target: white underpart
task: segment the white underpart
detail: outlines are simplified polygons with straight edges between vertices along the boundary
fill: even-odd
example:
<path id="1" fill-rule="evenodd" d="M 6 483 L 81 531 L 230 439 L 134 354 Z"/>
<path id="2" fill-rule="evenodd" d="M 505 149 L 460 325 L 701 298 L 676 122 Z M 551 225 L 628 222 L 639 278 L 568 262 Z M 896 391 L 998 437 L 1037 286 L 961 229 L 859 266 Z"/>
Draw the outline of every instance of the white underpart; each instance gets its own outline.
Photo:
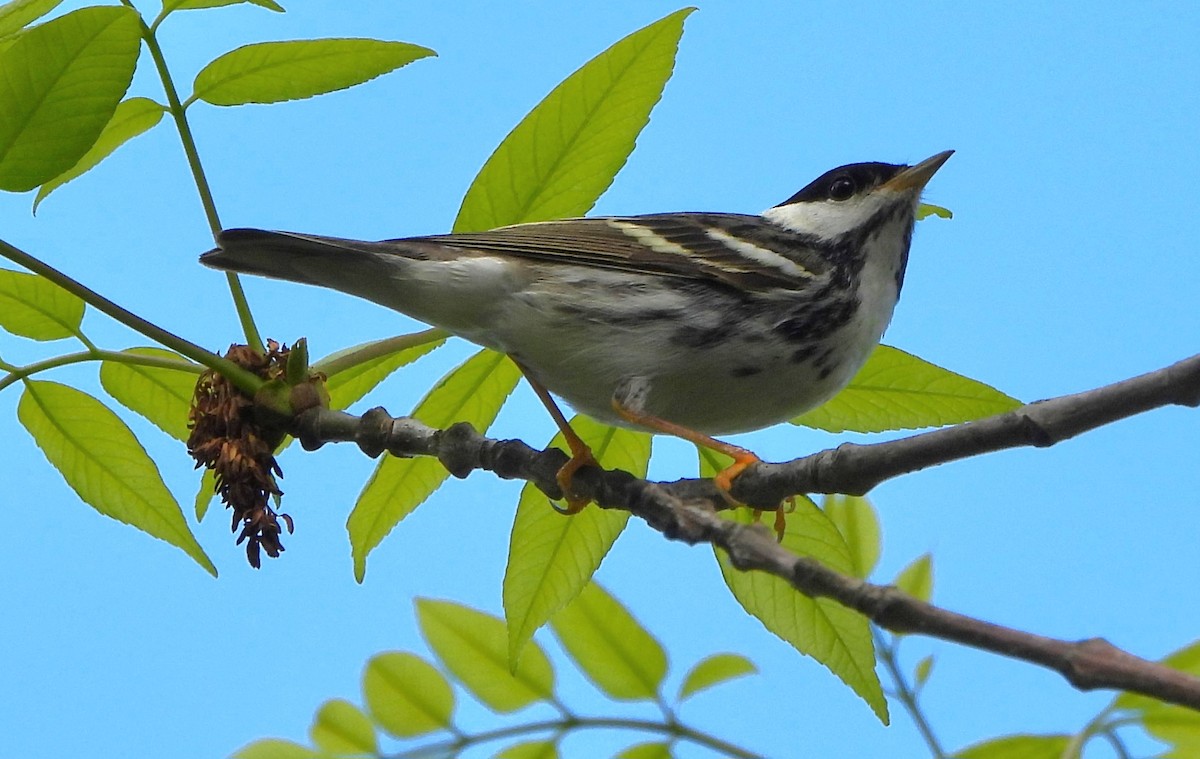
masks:
<path id="1" fill-rule="evenodd" d="M 814 235 L 826 240 L 832 240 L 856 228 L 882 208 L 896 202 L 899 193 L 882 189 L 841 201 L 801 202 L 770 208 L 762 213 L 763 217 L 781 226 L 797 232 Z"/>
<path id="2" fill-rule="evenodd" d="M 774 251 L 759 246 L 715 228 L 709 228 L 704 231 L 710 238 L 725 245 L 741 254 L 747 258 L 767 268 L 774 269 L 788 276 L 803 278 L 813 278 L 814 274 L 790 259 Z"/>
<path id="3" fill-rule="evenodd" d="M 686 257 L 691 255 L 686 248 L 663 237 L 651 229 L 636 223 L 612 220 L 608 220 L 608 224 L 636 240 L 643 245 L 658 252 Z"/>

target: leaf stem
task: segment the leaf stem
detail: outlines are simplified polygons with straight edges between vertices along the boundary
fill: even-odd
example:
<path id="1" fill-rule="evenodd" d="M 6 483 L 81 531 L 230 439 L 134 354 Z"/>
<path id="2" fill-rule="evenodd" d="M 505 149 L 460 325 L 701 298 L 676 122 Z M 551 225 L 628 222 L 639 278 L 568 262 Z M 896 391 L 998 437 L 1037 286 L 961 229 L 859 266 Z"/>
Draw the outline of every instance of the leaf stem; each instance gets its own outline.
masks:
<path id="1" fill-rule="evenodd" d="M 197 374 L 205 368 L 199 364 L 155 356 L 149 356 L 117 351 L 104 350 L 92 348 L 86 351 L 61 355 L 21 367 L 12 367 L 9 374 L 0 378 L 0 391 L 17 382 L 38 373 L 63 366 L 94 361 L 113 361 L 126 364 L 156 367 Z"/>
<path id="2" fill-rule="evenodd" d="M 162 345 L 219 372 L 244 392 L 253 394 L 262 386 L 263 380 L 232 362 L 164 329 L 132 313 L 63 273 L 5 241 L 0 240 L 0 255 L 35 273 L 44 277 L 120 323 Z"/>
<path id="3" fill-rule="evenodd" d="M 311 369 L 333 376 L 380 357 L 410 348 L 447 338 L 450 333 L 440 329 L 429 329 L 424 331 L 382 339 L 351 349 L 334 353 L 314 363 Z"/>
<path id="4" fill-rule="evenodd" d="M 546 720 L 487 731 L 452 740 L 442 741 L 390 755 L 389 759 L 419 759 L 444 756 L 450 751 L 456 755 L 463 750 L 472 746 L 508 738 L 547 732 L 562 734 L 572 730 L 585 729 L 618 729 L 661 734 L 700 745 L 733 759 L 764 759 L 764 757 L 708 734 L 673 721 L 665 722 L 650 720 L 615 718 L 594 718 L 577 717 L 555 720 Z"/>
<path id="5" fill-rule="evenodd" d="M 208 181 L 206 177 L 186 114 L 186 108 L 182 103 L 166 63 L 164 55 L 153 30 L 139 14 L 142 37 L 146 44 L 159 75 L 168 104 L 168 109 L 174 120 L 211 231 L 215 240 L 222 227 Z M 226 278 L 237 313 L 248 345 L 260 352 L 264 351 L 264 345 L 250 310 L 244 291 L 236 274 L 227 273 Z M 128 0 L 122 0 L 128 7 L 133 7 Z"/>
<path id="6" fill-rule="evenodd" d="M 889 642 L 877 629 L 873 629 L 876 647 L 880 660 L 888 671 L 895 685 L 894 695 L 907 711 L 935 759 L 946 759 L 946 753 L 936 737 L 919 704 L 917 694 L 907 681 L 899 666 L 894 636 Z"/>

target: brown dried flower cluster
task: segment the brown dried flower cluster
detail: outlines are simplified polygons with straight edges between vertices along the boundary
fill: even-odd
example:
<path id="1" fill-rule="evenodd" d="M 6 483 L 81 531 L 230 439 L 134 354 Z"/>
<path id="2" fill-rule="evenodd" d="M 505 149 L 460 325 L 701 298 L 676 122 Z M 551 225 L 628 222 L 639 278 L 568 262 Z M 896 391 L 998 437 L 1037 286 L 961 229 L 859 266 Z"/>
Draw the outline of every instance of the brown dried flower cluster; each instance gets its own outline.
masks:
<path id="1" fill-rule="evenodd" d="M 290 534 L 293 530 L 293 520 L 286 514 L 276 513 L 269 503 L 283 494 L 275 480 L 283 474 L 273 454 L 283 437 L 283 431 L 264 428 L 255 412 L 253 401 L 218 373 L 210 370 L 200 374 L 189 415 L 191 431 L 187 446 L 196 463 L 214 470 L 221 499 L 232 512 L 232 531 L 242 528 L 236 543 L 246 542 L 248 562 L 257 569 L 261 565 L 260 551 L 275 559 L 282 552 L 280 516 L 284 521 Z M 284 378 L 289 349 L 274 341 L 268 341 L 266 356 L 244 345 L 232 345 L 224 357 L 268 381 Z"/>

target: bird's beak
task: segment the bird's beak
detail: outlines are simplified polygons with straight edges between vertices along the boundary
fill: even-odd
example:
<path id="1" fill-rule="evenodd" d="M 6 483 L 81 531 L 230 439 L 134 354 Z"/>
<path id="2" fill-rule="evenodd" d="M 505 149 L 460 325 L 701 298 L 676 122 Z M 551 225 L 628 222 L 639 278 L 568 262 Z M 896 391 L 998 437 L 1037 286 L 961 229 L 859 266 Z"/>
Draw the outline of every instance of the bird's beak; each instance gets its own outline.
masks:
<path id="1" fill-rule="evenodd" d="M 938 170 L 950 157 L 955 151 L 947 150 L 939 153 L 915 165 L 906 168 L 886 182 L 880 187 L 895 191 L 920 191 Z"/>

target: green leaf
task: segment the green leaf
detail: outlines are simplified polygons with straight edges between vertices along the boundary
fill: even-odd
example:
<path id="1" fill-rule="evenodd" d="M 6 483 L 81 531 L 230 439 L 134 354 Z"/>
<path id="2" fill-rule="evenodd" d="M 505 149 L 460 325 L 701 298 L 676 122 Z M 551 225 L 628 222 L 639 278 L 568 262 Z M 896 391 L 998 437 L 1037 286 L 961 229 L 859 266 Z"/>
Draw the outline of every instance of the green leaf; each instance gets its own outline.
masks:
<path id="1" fill-rule="evenodd" d="M 239 4 L 248 3 L 280 13 L 284 12 L 284 8 L 272 0 L 163 0 L 163 15 L 179 10 L 192 10 L 213 8 Z"/>
<path id="2" fill-rule="evenodd" d="M 932 596 L 933 587 L 932 558 L 930 554 L 926 553 L 914 560 L 898 574 L 893 584 L 902 591 L 922 601 L 929 602 Z"/>
<path id="3" fill-rule="evenodd" d="M 914 678 L 917 688 L 923 687 L 931 675 L 934 664 L 934 659 L 932 655 L 924 657 L 920 660 L 914 669 Z"/>
<path id="4" fill-rule="evenodd" d="M 565 650 L 584 674 L 604 693 L 615 700 L 655 700 L 667 672 L 667 656 L 661 645 L 629 612 L 625 607 L 594 581 L 587 584 L 573 601 L 551 618 L 550 625 Z"/>
<path id="5" fill-rule="evenodd" d="M 61 288 L 49 280 L 33 274 L 0 269 L 0 327 L 13 334 L 41 341 L 62 339 L 78 335 L 86 305 L 79 297 Z"/>
<path id="6" fill-rule="evenodd" d="M 205 469 L 202 475 L 197 493 L 194 500 L 194 509 L 197 522 L 202 521 L 205 516 L 210 505 L 216 494 L 216 477 L 214 471 L 210 469 Z"/>
<path id="7" fill-rule="evenodd" d="M 626 161 L 670 77 L 685 18 L 695 9 L 689 8 L 674 13 L 622 39 L 572 74 L 543 99 L 508 135 L 484 165 L 467 192 L 454 225 L 454 232 L 480 231 L 503 225 L 584 215 L 607 188 Z"/>
<path id="8" fill-rule="evenodd" d="M 1169 744 L 1173 750 L 1168 753 L 1157 755 L 1166 759 L 1193 759 L 1200 754 L 1200 715 L 1193 709 L 1159 702 L 1157 706 L 1143 711 L 1141 722 L 1145 730 L 1151 735 Z"/>
<path id="9" fill-rule="evenodd" d="M 413 654 L 405 652 L 386 652 L 373 657 L 368 661 L 362 684 L 365 703 L 374 721 L 390 734 L 398 738 L 412 737 L 452 727 L 452 717 L 455 705 L 453 690 L 443 674 L 428 662 Z"/>
<path id="10" fill-rule="evenodd" d="M 195 77 L 193 98 L 221 106 L 243 105 L 249 103 L 270 103 L 307 98 L 361 84 L 419 59 L 434 55 L 433 50 L 403 42 L 345 38 L 255 43 L 244 46 L 221 56 L 204 67 Z"/>
<path id="11" fill-rule="evenodd" d="M 1060 759 L 1070 744 L 1072 738 L 1067 735 L 1012 735 L 985 741 L 967 748 L 953 755 L 954 759 Z"/>
<path id="12" fill-rule="evenodd" d="M 671 744 L 663 742 L 646 742 L 628 747 L 616 755 L 615 759 L 671 759 L 672 755 L 671 750 Z"/>
<path id="13" fill-rule="evenodd" d="M 511 745 L 495 755 L 493 759 L 557 759 L 559 755 L 557 742 L 552 740 L 532 740 Z"/>
<path id="14" fill-rule="evenodd" d="M 77 10 L 26 31 L 0 55 L 0 189 L 18 192 L 29 190 L 56 177 L 76 164 L 94 143 L 112 117 L 131 80 L 140 48 L 139 23 L 137 12 L 122 6 L 95 6 Z"/>
<path id="15" fill-rule="evenodd" d="M 232 754 L 231 759 L 318 759 L 322 756 L 317 752 L 302 745 L 293 742 L 280 739 L 261 739 L 247 745 Z"/>
<path id="16" fill-rule="evenodd" d="M 510 669 L 507 656 L 508 644 L 504 622 L 494 616 L 452 602 L 420 598 L 416 602 L 419 625 L 428 644 L 450 673 L 487 706 L 500 713 L 513 712 L 535 702 L 553 700 L 556 679 L 549 660 L 537 643 L 528 647 L 516 667 Z"/>
<path id="17" fill-rule="evenodd" d="M 39 187 L 32 209 L 35 214 L 39 205 L 51 192 L 92 169 L 126 142 L 157 125 L 166 109 L 156 102 L 147 98 L 137 97 L 122 101 L 92 147 L 68 170 Z"/>
<path id="18" fill-rule="evenodd" d="M 58 383 L 27 380 L 18 408 L 18 417 L 51 463 L 83 501 L 105 515 L 130 525 L 180 548 L 215 577 L 217 571 L 191 532 L 179 506 L 164 484 L 157 468 L 128 427 L 98 400 L 76 389 Z"/>
<path id="19" fill-rule="evenodd" d="M 100 381 L 105 390 L 124 406 L 144 417 L 167 434 L 182 442 L 189 438 L 188 415 L 198 375 L 194 372 L 123 363 L 119 361 L 106 360 L 101 364 Z M 121 352 L 133 355 L 148 356 L 186 362 L 185 358 L 171 351 L 151 347 L 127 349 Z"/>
<path id="20" fill-rule="evenodd" d="M 742 607 L 772 632 L 804 654 L 811 656 L 831 671 L 863 698 L 883 723 L 888 724 L 887 704 L 874 668 L 875 656 L 869 624 L 866 618 L 828 598 L 812 599 L 800 593 L 782 579 L 762 572 L 743 572 L 733 568 L 725 552 L 714 549 L 725 581 Z M 837 528 L 811 500 L 798 496 L 795 510 L 788 514 L 782 545 L 795 554 L 816 559 L 838 572 L 852 575 L 853 564 L 849 549 Z M 729 463 L 730 458 L 705 450 L 701 454 L 701 476 L 710 477 Z M 751 509 L 738 508 L 730 516 L 731 520 L 745 524 L 756 521 Z"/>
<path id="21" fill-rule="evenodd" d="M 987 385 L 942 368 L 892 347 L 880 345 L 847 387 L 825 404 L 792 420 L 793 424 L 808 426 L 832 432 L 875 432 L 955 424 L 1012 410 L 1020 406 L 1020 402 Z"/>
<path id="22" fill-rule="evenodd" d="M 337 410 L 345 409 L 359 400 L 395 371 L 446 343 L 444 338 L 399 350 L 364 362 L 329 376 L 326 383 L 326 387 L 330 395 L 330 408 Z M 368 343 L 333 354 L 321 361 L 326 362 L 340 355 L 369 348 L 372 344 Z"/>
<path id="23" fill-rule="evenodd" d="M 697 693 L 727 681 L 758 672 L 756 666 L 744 656 L 731 653 L 718 653 L 705 658 L 692 667 L 685 677 L 679 689 L 678 700 L 682 701 Z"/>
<path id="24" fill-rule="evenodd" d="M 360 495 L 347 521 L 352 548 L 355 576 L 360 583 L 364 577 L 366 557 L 399 522 L 426 500 L 449 475 L 435 458 L 421 457 L 404 459 L 385 456 Z M 483 349 L 441 379 L 417 406 L 412 415 L 428 425 L 442 429 L 458 421 L 470 422 L 478 431 L 485 432 L 518 382 L 520 374 L 514 363 L 499 353 Z"/>
<path id="25" fill-rule="evenodd" d="M 931 216 L 946 219 L 953 219 L 953 214 L 949 209 L 939 206 L 925 203 L 921 203 L 918 207 L 916 218 L 922 220 Z"/>
<path id="26" fill-rule="evenodd" d="M 859 578 L 867 578 L 877 564 L 881 552 L 880 527 L 876 512 L 868 499 L 860 496 L 828 495 L 824 498 L 821 508 L 837 528 L 845 540 L 851 556 L 853 575 Z"/>
<path id="27" fill-rule="evenodd" d="M 378 754 L 378 743 L 373 723 L 362 711 L 348 701 L 341 699 L 333 699 L 326 702 L 320 707 L 310 728 L 310 738 L 315 746 L 329 754 Z"/>
<path id="28" fill-rule="evenodd" d="M 532 484 L 526 484 L 521 493 L 510 538 L 509 553 L 503 585 L 503 601 L 508 627 L 509 661 L 516 661 L 524 645 L 551 616 L 577 596 L 586 585 L 627 523 L 629 512 L 589 507 L 567 518 L 550 508 L 548 498 Z M 643 433 L 611 427 L 582 416 L 577 416 L 569 422 L 575 432 L 587 443 L 603 466 L 627 471 L 641 478 L 645 478 L 651 451 L 651 436 Z M 551 441 L 550 446 L 566 450 L 565 440 L 560 432 Z"/>
<path id="29" fill-rule="evenodd" d="M 63 0 L 13 0 L 0 6 L 0 38 L 17 32 L 48 13 L 58 6 Z"/>

